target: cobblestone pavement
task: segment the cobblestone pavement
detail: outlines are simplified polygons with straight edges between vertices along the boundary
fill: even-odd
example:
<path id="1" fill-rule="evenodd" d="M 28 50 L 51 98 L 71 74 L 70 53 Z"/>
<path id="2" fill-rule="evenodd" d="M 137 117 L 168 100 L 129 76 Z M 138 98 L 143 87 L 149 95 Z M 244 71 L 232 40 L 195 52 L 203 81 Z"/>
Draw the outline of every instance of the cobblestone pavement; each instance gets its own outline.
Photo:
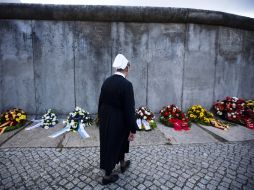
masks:
<path id="1" fill-rule="evenodd" d="M 102 189 L 202 189 L 254 189 L 254 140 L 247 142 L 225 143 L 212 143 L 195 145 L 168 145 L 142 146 L 132 147 L 127 157 L 132 160 L 132 164 L 128 171 L 124 174 L 119 174 L 120 178 L 117 183 L 106 186 L 100 184 L 102 173 L 99 169 L 99 147 L 81 148 L 66 148 L 62 149 L 50 148 L 14 148 L 0 149 L 0 189 Z M 118 166 L 114 172 L 119 173 Z"/>

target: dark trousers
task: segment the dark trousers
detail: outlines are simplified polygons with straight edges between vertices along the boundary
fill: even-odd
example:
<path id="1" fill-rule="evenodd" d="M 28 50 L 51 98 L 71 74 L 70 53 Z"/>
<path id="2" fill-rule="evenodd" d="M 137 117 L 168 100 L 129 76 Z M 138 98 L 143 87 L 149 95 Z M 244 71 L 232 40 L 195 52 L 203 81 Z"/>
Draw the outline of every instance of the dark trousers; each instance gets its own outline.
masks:
<path id="1" fill-rule="evenodd" d="M 122 161 L 124 161 L 125 157 L 125 153 L 124 152 L 120 154 L 119 157 L 119 162 Z M 113 170 L 108 171 L 110 170 L 106 170 L 105 173 L 106 177 L 107 176 L 111 175 L 112 171 Z"/>

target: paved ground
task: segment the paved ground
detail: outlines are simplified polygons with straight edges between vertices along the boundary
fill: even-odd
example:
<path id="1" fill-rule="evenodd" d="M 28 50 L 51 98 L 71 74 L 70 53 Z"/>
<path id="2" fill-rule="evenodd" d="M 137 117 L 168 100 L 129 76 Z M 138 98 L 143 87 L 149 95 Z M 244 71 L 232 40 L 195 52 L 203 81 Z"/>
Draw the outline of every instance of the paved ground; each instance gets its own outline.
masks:
<path id="1" fill-rule="evenodd" d="M 214 143 L 183 145 L 164 145 L 142 146 L 132 146 L 130 152 L 127 157 L 132 160 L 132 164 L 130 168 L 124 175 L 120 173 L 120 180 L 116 183 L 105 187 L 100 184 L 102 173 L 99 169 L 99 147 L 81 148 L 4 148 L 0 149 L 0 185 L 1 189 L 103 189 L 247 189 L 251 190 L 254 189 L 254 141 L 246 141 L 248 142 L 226 143 Z M 118 173 L 119 169 L 114 171 Z"/>
<path id="2" fill-rule="evenodd" d="M 176 131 L 159 123 L 155 130 L 148 132 L 137 132 L 136 139 L 131 145 L 130 154 L 126 156 L 133 161 L 131 167 L 124 175 L 120 174 L 120 180 L 116 183 L 105 187 L 100 184 L 101 178 L 103 174 L 99 169 L 99 134 L 98 127 L 92 126 L 85 128 L 91 137 L 85 140 L 81 139 L 77 133 L 68 133 L 54 139 L 47 137 L 56 131 L 60 130 L 63 126 L 61 122 L 55 127 L 47 130 L 40 128 L 27 131 L 23 128 L 0 135 L 0 189 L 95 189 L 188 189 L 254 189 L 254 131 L 238 125 L 232 127 L 227 131 L 205 126 L 201 126 L 193 124 L 190 131 Z M 120 173 L 117 167 L 115 172 Z"/>

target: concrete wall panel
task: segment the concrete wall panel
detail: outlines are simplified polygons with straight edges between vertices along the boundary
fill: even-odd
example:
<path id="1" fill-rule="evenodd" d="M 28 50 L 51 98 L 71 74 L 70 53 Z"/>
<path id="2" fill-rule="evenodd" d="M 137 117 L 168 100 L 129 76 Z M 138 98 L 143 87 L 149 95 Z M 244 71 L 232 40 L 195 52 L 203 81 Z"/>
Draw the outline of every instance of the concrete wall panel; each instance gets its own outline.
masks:
<path id="1" fill-rule="evenodd" d="M 154 112 L 158 112 L 163 106 L 171 104 L 175 104 L 181 107 L 182 85 L 182 75 L 184 56 L 185 24 L 149 24 L 149 53 L 147 57 L 149 61 L 148 68 L 148 104 Z"/>
<path id="2" fill-rule="evenodd" d="M 147 95 L 146 91 L 147 87 L 147 59 L 145 55 L 148 51 L 148 25 L 143 23 L 112 23 L 112 38 L 113 42 L 112 55 L 112 63 L 115 57 L 118 53 L 122 53 L 131 63 L 131 67 L 128 78 L 132 83 L 133 85 L 136 104 L 136 108 L 143 105 L 146 105 L 147 99 Z"/>
<path id="3" fill-rule="evenodd" d="M 99 96 L 101 88 L 103 82 L 111 73 L 111 23 L 104 23 L 82 22 L 76 22 L 75 37 L 75 81 L 76 101 L 76 105 L 80 106 L 90 112 L 95 113 L 97 112 Z"/>
<path id="4" fill-rule="evenodd" d="M 73 39 L 74 22 L 69 22 L 34 21 L 33 26 L 34 36 L 33 34 L 34 41 L 33 45 L 34 55 L 35 80 L 36 88 L 35 90 L 36 94 L 36 105 L 38 113 L 43 113 L 46 109 L 51 108 L 55 109 L 59 113 L 67 113 L 73 110 L 75 105 L 74 94 L 74 62 Z"/>
<path id="5" fill-rule="evenodd" d="M 252 31 L 245 31 L 247 32 L 243 32 L 244 36 L 243 43 L 243 51 L 242 53 L 243 61 L 241 64 L 241 70 L 239 74 L 238 74 L 240 78 L 239 82 L 238 97 L 241 97 L 247 99 L 254 99 L 254 32 Z"/>
<path id="6" fill-rule="evenodd" d="M 35 101 L 34 80 L 33 61 L 33 57 L 31 31 L 31 21 L 1 20 L 0 23 L 0 64 L 1 72 L 0 81 L 1 86 L 0 95 L 0 112 L 10 108 L 17 107 L 24 109 L 27 113 L 35 113 Z"/>
<path id="7" fill-rule="evenodd" d="M 227 96 L 237 96 L 238 94 L 240 78 L 240 73 L 243 62 L 242 55 L 242 48 L 243 36 L 241 30 L 233 29 L 222 27 L 220 27 L 218 34 L 218 44 L 216 68 L 216 79 L 214 92 L 215 96 L 215 101 L 223 99 Z"/>
<path id="8" fill-rule="evenodd" d="M 200 25 L 188 24 L 188 29 L 186 32 L 186 38 L 185 61 L 184 70 L 183 99 L 183 110 L 188 109 L 190 105 L 196 104 L 200 104 L 206 108 L 210 108 L 213 102 L 214 83 L 215 69 L 215 58 L 216 50 L 215 52 L 216 42 L 216 27 Z"/>

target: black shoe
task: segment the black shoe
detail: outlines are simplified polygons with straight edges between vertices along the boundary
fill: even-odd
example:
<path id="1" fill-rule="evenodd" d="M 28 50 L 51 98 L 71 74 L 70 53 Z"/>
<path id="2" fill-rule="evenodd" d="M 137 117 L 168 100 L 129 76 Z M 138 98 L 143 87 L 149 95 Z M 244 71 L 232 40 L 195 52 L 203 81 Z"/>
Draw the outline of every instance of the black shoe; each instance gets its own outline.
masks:
<path id="1" fill-rule="evenodd" d="M 116 182 L 119 178 L 119 177 L 116 173 L 115 175 L 111 175 L 109 178 L 105 178 L 103 177 L 102 181 L 102 185 L 105 185 Z"/>
<path id="2" fill-rule="evenodd" d="M 119 167 L 121 168 L 121 173 L 124 173 L 129 167 L 131 162 L 129 161 L 131 160 L 127 160 L 127 162 L 126 160 L 124 166 Z"/>

